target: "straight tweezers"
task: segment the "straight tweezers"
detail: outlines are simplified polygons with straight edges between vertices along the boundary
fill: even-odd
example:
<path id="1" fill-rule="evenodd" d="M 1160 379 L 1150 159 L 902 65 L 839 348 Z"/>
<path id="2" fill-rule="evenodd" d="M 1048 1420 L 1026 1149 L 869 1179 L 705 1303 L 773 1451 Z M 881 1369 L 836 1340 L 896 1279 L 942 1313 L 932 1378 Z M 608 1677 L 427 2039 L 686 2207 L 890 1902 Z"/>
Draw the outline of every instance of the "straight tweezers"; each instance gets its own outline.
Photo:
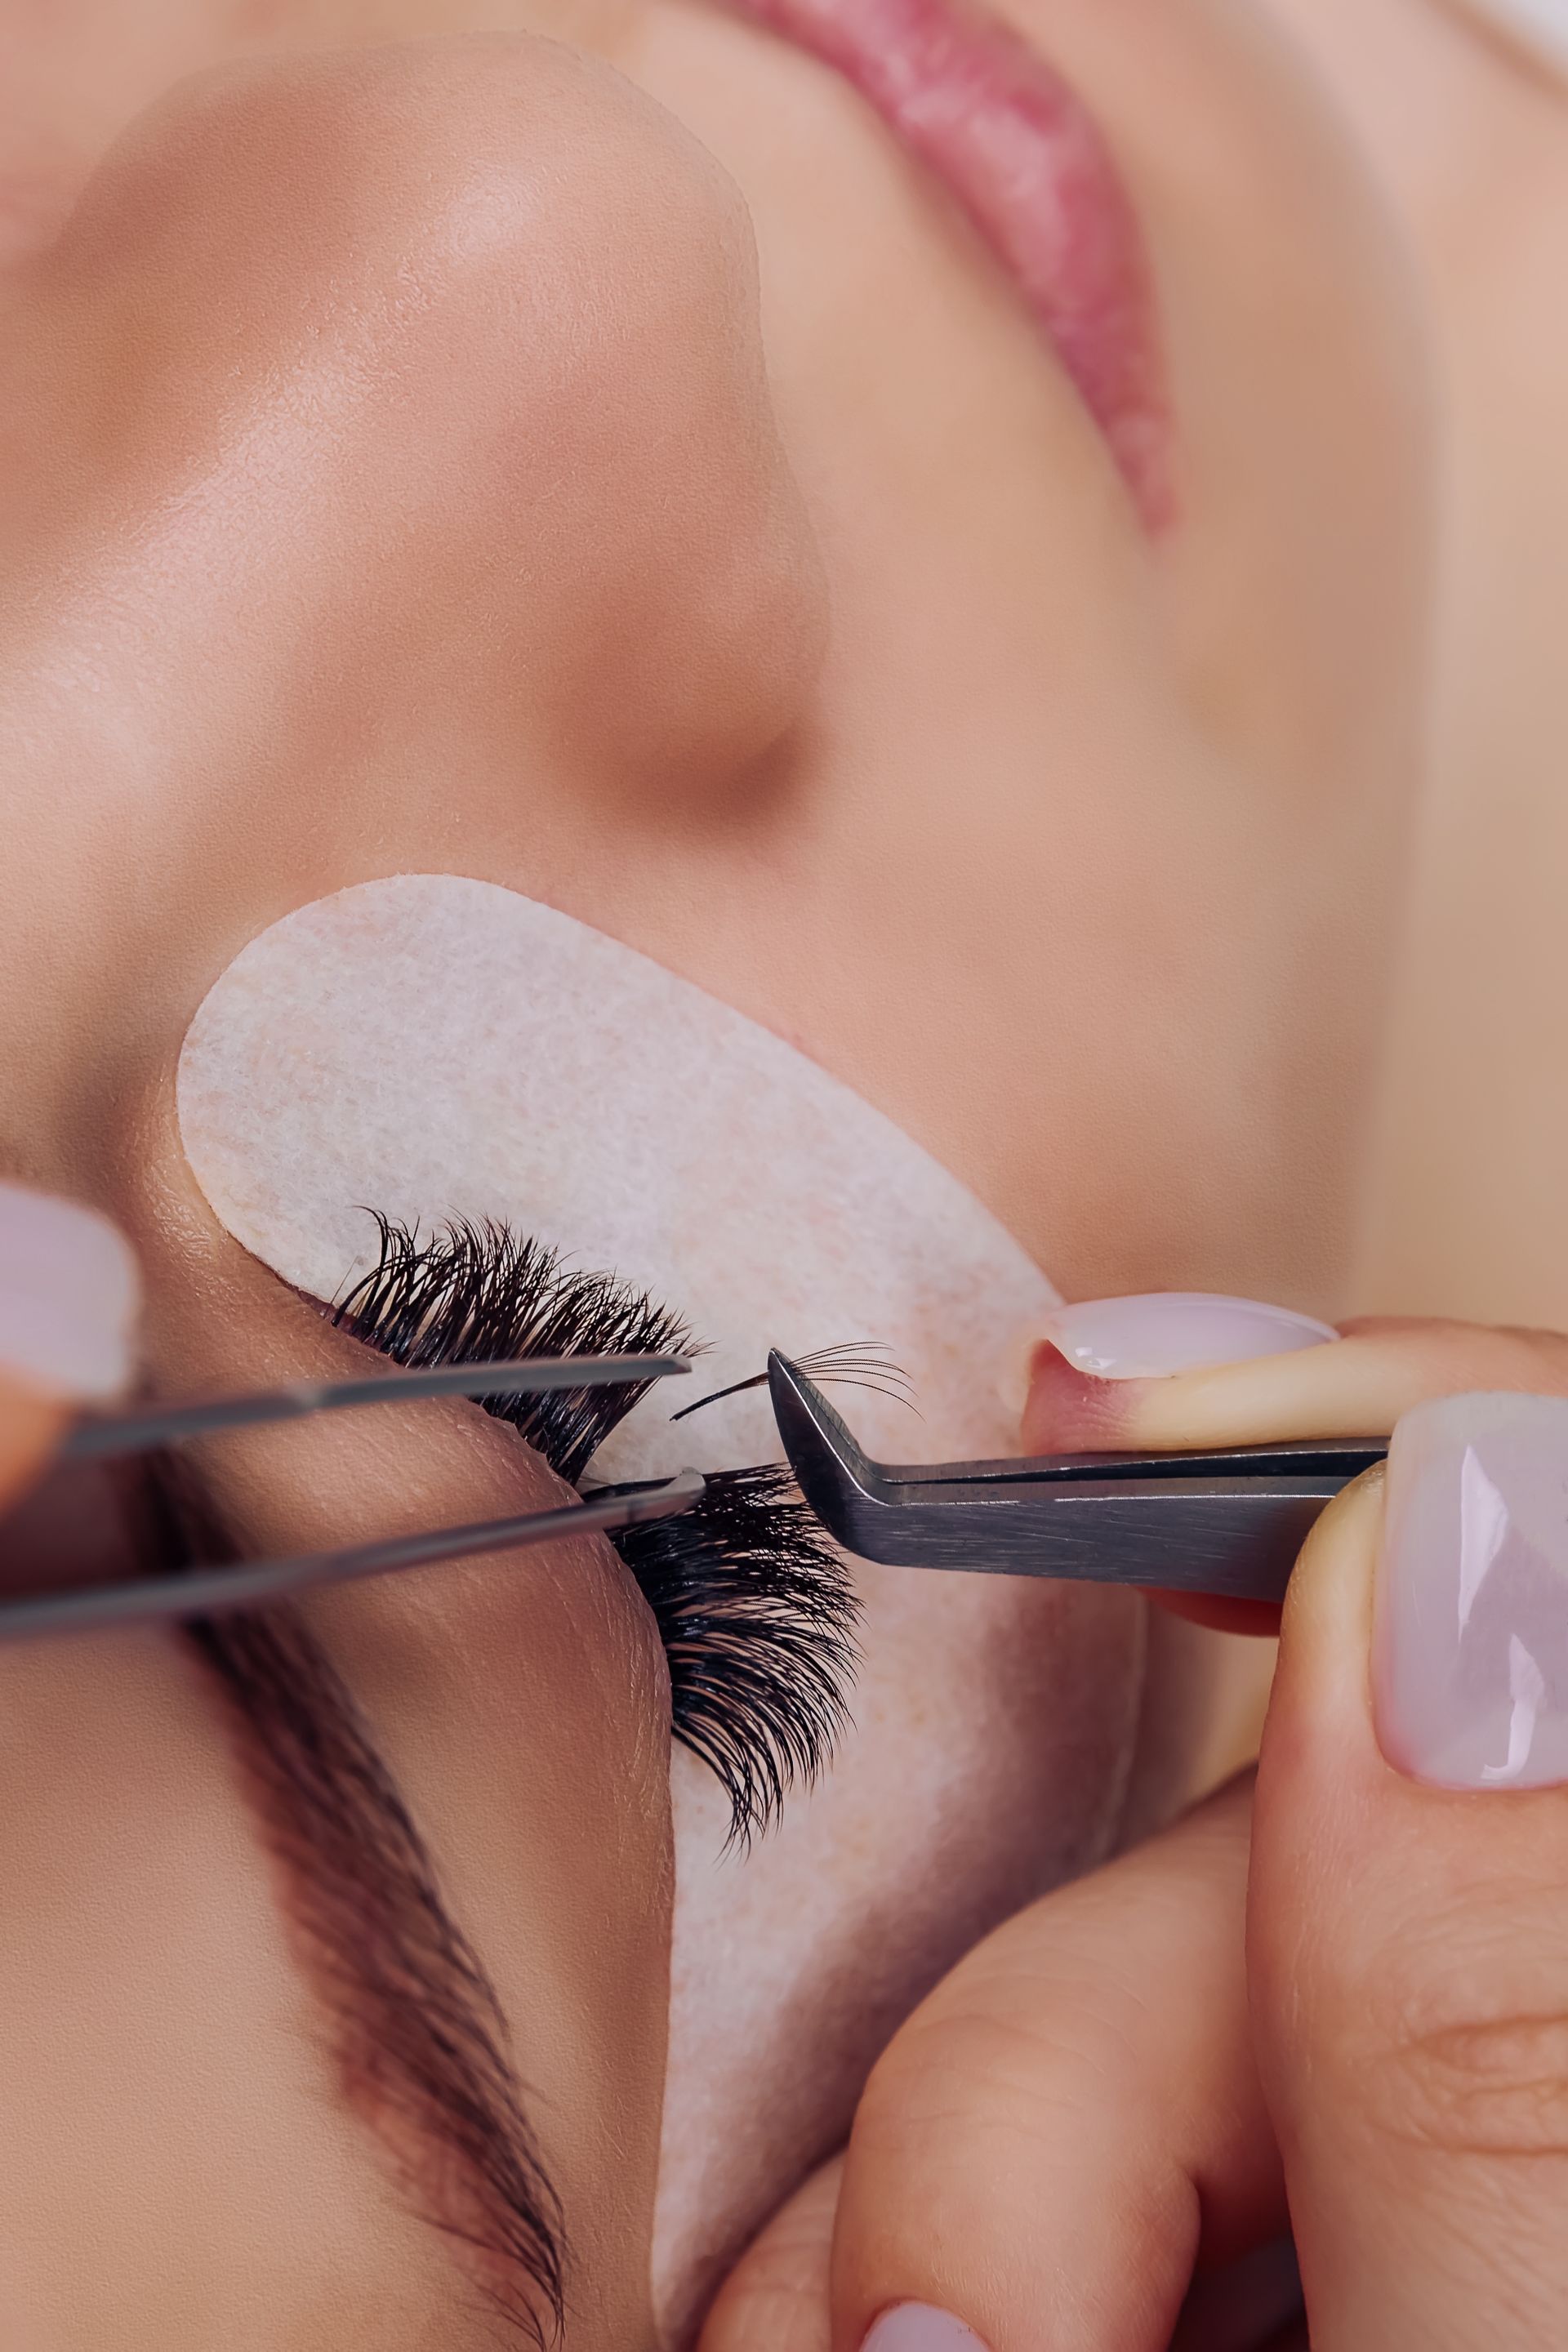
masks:
<path id="1" fill-rule="evenodd" d="M 1085 1454 L 923 1465 L 883 1464 L 867 1455 L 837 1412 L 796 1365 L 774 1351 L 767 1366 L 771 1398 L 784 1451 L 806 1501 L 837 1540 L 853 1555 L 895 1566 L 1079 1580 L 1215 1597 L 1279 1602 L 1306 1534 L 1330 1498 L 1387 1454 L 1386 1438 L 1304 1443 L 1184 1454 Z"/>
<path id="2" fill-rule="evenodd" d="M 85 1419 L 71 1431 L 60 1450 L 59 1459 L 80 1461 L 133 1454 L 223 1430 L 285 1422 L 342 1410 L 440 1396 L 476 1398 L 503 1394 L 542 1393 L 600 1385 L 631 1385 L 691 1370 L 689 1359 L 668 1355 L 626 1355 L 512 1360 L 389 1370 L 367 1377 L 335 1382 L 302 1381 L 271 1389 L 140 1412 Z"/>
<path id="3" fill-rule="evenodd" d="M 700 1474 L 685 1470 L 668 1481 L 599 1489 L 584 1500 L 547 1511 L 421 1532 L 320 1553 L 187 1570 L 159 1577 L 51 1591 L 0 1602 L 0 1643 L 226 1612 L 263 1604 L 318 1587 L 487 1552 L 521 1549 L 677 1515 L 691 1507 L 705 1488 Z M 537 1393 L 599 1385 L 634 1385 L 690 1369 L 681 1357 L 628 1356 L 530 1360 L 394 1371 L 344 1383 L 298 1382 L 275 1390 L 80 1423 L 65 1444 L 64 1459 L 79 1461 L 134 1454 L 220 1430 L 289 1421 L 328 1412 L 433 1396 Z"/>
<path id="4" fill-rule="evenodd" d="M 87 1632 L 163 1620 L 212 1615 L 280 1600 L 310 1589 L 482 1553 L 521 1549 L 676 1515 L 690 1507 L 705 1490 L 702 1475 L 689 1469 L 661 1484 L 631 1491 L 606 1489 L 584 1501 L 549 1511 L 414 1534 L 326 1552 L 186 1570 L 154 1578 L 51 1592 L 0 1604 L 0 1644 L 61 1633 Z"/>

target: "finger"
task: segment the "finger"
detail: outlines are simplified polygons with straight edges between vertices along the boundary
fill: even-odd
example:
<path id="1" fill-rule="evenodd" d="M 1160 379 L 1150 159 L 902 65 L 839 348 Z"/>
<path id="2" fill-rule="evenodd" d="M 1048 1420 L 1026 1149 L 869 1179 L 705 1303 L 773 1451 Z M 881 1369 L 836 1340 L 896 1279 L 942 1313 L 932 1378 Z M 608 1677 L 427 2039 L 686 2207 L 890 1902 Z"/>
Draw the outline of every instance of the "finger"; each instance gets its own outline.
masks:
<path id="1" fill-rule="evenodd" d="M 830 2352 L 829 2263 L 843 2161 L 837 2157 L 812 2176 L 758 2236 L 721 2291 L 700 2336 L 698 2352 Z M 1280 2236 L 1198 2277 L 1186 2297 L 1168 2352 L 1307 2352 L 1305 2334 L 1298 2326 L 1301 2313 L 1300 2279 L 1291 2242 Z"/>
<path id="2" fill-rule="evenodd" d="M 1207 1323 L 1194 1327 L 1191 1302 L 1173 1293 L 1098 1303 L 1060 1310 L 1036 1348 L 1024 1417 L 1024 1450 L 1032 1453 L 1082 1449 L 1187 1448 L 1289 1439 L 1382 1434 L 1406 1410 L 1426 1397 L 1474 1389 L 1568 1392 L 1568 1339 L 1560 1334 L 1410 1318 L 1365 1318 L 1349 1323 L 1334 1343 L 1311 1342 L 1326 1328 L 1248 1302 L 1209 1301 Z M 1277 1607 L 1153 1592 L 1150 1597 L 1173 1612 L 1223 1631 L 1266 1635 L 1279 1630 Z M 1206 1340 L 1209 1346 L 1251 1347 L 1252 1355 L 1183 1368 L 1183 1359 Z M 1159 1378 L 1142 1373 L 1152 1360 L 1171 1367 Z M 1272 1338 L 1278 1352 L 1256 1354 Z"/>
<path id="3" fill-rule="evenodd" d="M 1268 1639 L 1278 1635 L 1281 1612 L 1279 1603 L 1184 1593 L 1153 1588 L 1139 1588 L 1146 1598 L 1171 1614 L 1211 1630 Z"/>
<path id="4" fill-rule="evenodd" d="M 1005 1368 L 1004 1387 L 1017 1384 L 1026 1454 L 1113 1449 L 1142 1442 L 1129 1433 L 1131 1416 L 1146 1389 L 1177 1387 L 1219 1362 L 1233 1365 L 1300 1349 L 1318 1349 L 1336 1336 L 1330 1325 L 1258 1302 L 1190 1294 L 1162 1293 L 1098 1301 L 1061 1309 L 1037 1332 L 1016 1345 L 1011 1371 Z M 1172 1613 L 1213 1630 L 1270 1636 L 1279 1631 L 1278 1605 L 1152 1591 L 1150 1597 Z"/>
<path id="5" fill-rule="evenodd" d="M 18 1384 L 0 1370 L 0 1513 L 9 1507 L 39 1475 L 62 1433 L 67 1416 L 65 1407 Z"/>
<path id="6" fill-rule="evenodd" d="M 1168 2352 L 1307 2352 L 1300 2276 L 1292 2241 L 1288 2236 L 1274 2239 L 1194 2284 Z"/>
<path id="7" fill-rule="evenodd" d="M 1074 1334 L 1109 1306 L 1141 1308 L 1145 1325 L 1161 1324 L 1171 1311 L 1159 1295 L 1151 1300 L 1106 1302 L 1064 1309 L 1047 1324 L 1033 1360 L 1024 1419 L 1024 1450 L 1186 1448 L 1302 1438 L 1376 1435 L 1388 1432 L 1400 1414 L 1428 1397 L 1478 1390 L 1568 1394 L 1568 1337 L 1439 1321 L 1370 1319 L 1347 1324 L 1338 1339 L 1231 1361 L 1175 1370 L 1164 1377 L 1124 1376 L 1112 1362 L 1099 1376 L 1083 1371 Z M 1136 1367 L 1158 1359 L 1154 1338 L 1123 1338 L 1121 1362 Z M 1173 1341 L 1162 1330 L 1158 1337 L 1169 1355 Z"/>
<path id="8" fill-rule="evenodd" d="M 1568 1401 L 1509 1394 L 1449 1398 L 1417 1407 L 1396 1429 L 1384 1481 L 1375 1473 L 1342 1496 L 1314 1529 L 1292 1583 L 1260 1770 L 1249 1921 L 1250 1976 L 1259 2062 L 1284 2155 L 1315 2352 L 1458 2352 L 1489 2343 L 1560 2341 L 1568 2295 Z"/>
<path id="9" fill-rule="evenodd" d="M 741 2260 L 715 2300 L 700 2335 L 698 2352 L 830 2352 L 829 2294 L 830 2256 L 844 2160 L 837 2157 L 813 2175 L 772 2220 Z"/>
<path id="10" fill-rule="evenodd" d="M 100 1216 L 55 1197 L 0 1181 L 0 1509 L 8 1505 L 39 1470 L 58 1440 L 72 1405 L 110 1398 L 125 1383 L 137 1296 L 135 1264 L 121 1234 Z"/>
<path id="11" fill-rule="evenodd" d="M 1237 1782 L 1158 1840 L 1026 1910 L 971 1953 L 900 2032 L 873 2074 L 853 2126 L 841 2190 L 833 2264 L 834 2345 L 852 2352 L 876 2322 L 878 2352 L 957 2342 L 964 2326 L 996 2352 L 1165 2352 L 1193 2273 L 1277 2235 L 1285 2226 L 1280 2179 L 1250 2054 L 1246 2018 L 1242 1934 L 1249 1791 Z"/>

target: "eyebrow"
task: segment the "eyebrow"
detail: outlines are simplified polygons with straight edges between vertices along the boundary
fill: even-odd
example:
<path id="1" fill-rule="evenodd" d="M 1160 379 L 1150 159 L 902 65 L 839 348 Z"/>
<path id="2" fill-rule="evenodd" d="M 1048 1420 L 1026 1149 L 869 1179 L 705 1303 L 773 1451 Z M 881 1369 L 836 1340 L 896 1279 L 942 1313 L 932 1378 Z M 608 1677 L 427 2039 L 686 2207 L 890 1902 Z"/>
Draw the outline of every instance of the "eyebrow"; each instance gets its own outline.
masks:
<path id="1" fill-rule="evenodd" d="M 332 2022 L 334 2055 L 344 2096 L 376 2133 L 408 2203 L 470 2258 L 487 2304 L 517 2336 L 546 2352 L 563 2331 L 568 2251 L 562 2210 L 528 2122 L 501 2003 L 472 1946 L 445 1906 L 430 1853 L 346 1684 L 297 1610 L 279 1606 L 187 1622 L 183 1636 L 217 1684 L 234 1719 L 236 1756 L 281 1879 L 285 1916 Z M 219 1510 L 193 1465 L 165 1458 L 153 1507 L 163 1522 L 163 1558 L 238 1558 Z"/>

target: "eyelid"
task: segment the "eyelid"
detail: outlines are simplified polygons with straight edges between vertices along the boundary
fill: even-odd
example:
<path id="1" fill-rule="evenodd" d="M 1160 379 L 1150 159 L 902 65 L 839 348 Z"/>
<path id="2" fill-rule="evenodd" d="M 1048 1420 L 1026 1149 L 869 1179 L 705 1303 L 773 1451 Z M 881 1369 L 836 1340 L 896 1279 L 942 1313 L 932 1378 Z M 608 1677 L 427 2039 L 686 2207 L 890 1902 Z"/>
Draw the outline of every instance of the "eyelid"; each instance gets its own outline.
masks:
<path id="1" fill-rule="evenodd" d="M 858 1597 L 843 1559 L 780 1465 L 709 1473 L 703 1498 L 680 1518 L 609 1535 L 652 1612 L 668 1660 L 673 1734 L 715 1771 L 731 1800 L 732 1840 L 742 1843 L 774 1821 L 789 1787 L 810 1783 L 826 1766 L 848 1722 L 845 1693 L 855 1669 Z M 496 1223 L 457 1221 L 427 1238 L 377 1214 L 378 1262 L 337 1304 L 334 1320 L 399 1361 L 488 1360 L 537 1353 L 697 1352 L 685 1320 L 617 1276 L 564 1269 L 557 1254 Z M 599 1446 L 647 1391 L 591 1390 L 552 1398 L 490 1398 L 481 1408 L 511 1424 L 559 1474 L 577 1484 Z"/>
<path id="2" fill-rule="evenodd" d="M 433 2225 L 469 2246 L 495 2274 L 494 2297 L 525 2338 L 540 2347 L 558 2340 L 563 2322 L 566 2246 L 561 2206 L 523 2110 L 503 2011 L 482 1965 L 444 1903 L 425 1843 L 348 1690 L 300 1614 L 285 1604 L 182 1624 L 179 1634 L 222 1689 L 241 1736 L 238 1757 L 283 1877 L 287 1901 L 334 2030 L 342 2079 Z M 162 1565 L 244 1557 L 212 1489 L 189 1458 L 174 1453 L 153 1460 L 166 1524 Z"/>
<path id="3" fill-rule="evenodd" d="M 376 1263 L 331 1309 L 333 1322 L 404 1365 L 576 1354 L 694 1354 L 701 1351 L 685 1321 L 619 1277 L 563 1267 L 559 1253 L 494 1221 L 457 1220 L 422 1243 L 416 1231 L 373 1211 L 380 1244 Z M 485 1400 L 483 1409 L 520 1431 L 561 1476 L 575 1486 L 605 1437 L 643 1400 L 651 1383 Z"/>

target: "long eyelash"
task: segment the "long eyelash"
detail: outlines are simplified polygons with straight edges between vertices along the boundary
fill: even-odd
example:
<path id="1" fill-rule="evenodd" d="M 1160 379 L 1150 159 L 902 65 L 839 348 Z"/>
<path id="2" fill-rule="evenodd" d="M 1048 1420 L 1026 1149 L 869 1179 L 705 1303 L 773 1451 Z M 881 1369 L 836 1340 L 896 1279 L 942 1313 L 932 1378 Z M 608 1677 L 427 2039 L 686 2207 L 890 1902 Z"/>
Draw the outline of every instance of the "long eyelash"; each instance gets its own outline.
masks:
<path id="1" fill-rule="evenodd" d="M 893 1359 L 879 1352 L 877 1343 L 847 1342 L 816 1350 L 797 1359 L 799 1367 L 821 1385 L 848 1385 L 886 1397 L 918 1412 L 911 1381 Z M 705 1395 L 669 1416 L 673 1424 L 719 1401 L 766 1386 L 768 1376 L 764 1370 Z"/>
<path id="2" fill-rule="evenodd" d="M 669 1661 L 673 1735 L 714 1770 L 731 1801 L 731 1842 L 743 1845 L 774 1822 L 789 1788 L 816 1780 L 849 1721 L 844 1694 L 858 1660 L 854 1638 L 859 1601 L 840 1557 L 784 1468 L 768 1465 L 710 1474 L 702 1502 L 677 1518 L 610 1534 L 654 1613 Z M 563 1268 L 558 1254 L 496 1222 L 455 1221 L 430 1237 L 373 1211 L 379 1238 L 378 1263 L 332 1308 L 332 1320 L 403 1365 L 584 1352 L 700 1352 L 687 1324 L 616 1276 Z M 631 1387 L 483 1400 L 484 1409 L 516 1428 L 561 1475 L 578 1485 L 595 1452 L 648 1389 Z M 852 1348 L 823 1352 L 853 1378 L 883 1369 Z"/>
<path id="3" fill-rule="evenodd" d="M 676 1736 L 716 1774 L 732 1809 L 730 1843 L 743 1846 L 776 1820 L 790 1787 L 813 1784 L 849 1722 L 845 1692 L 858 1662 L 854 1634 L 859 1602 L 838 1553 L 782 1465 L 710 1473 L 702 1505 L 678 1518 L 647 1523 L 612 1537 L 654 1612 L 668 1655 Z"/>
<path id="4" fill-rule="evenodd" d="M 455 1221 L 424 1244 L 405 1226 L 372 1211 L 379 1235 L 378 1263 L 332 1309 L 332 1320 L 401 1364 L 412 1367 L 588 1353 L 699 1353 L 687 1325 L 634 1287 L 608 1276 L 563 1269 L 558 1253 L 495 1222 Z M 649 1390 L 645 1382 L 622 1388 L 588 1388 L 538 1396 L 500 1396 L 485 1401 L 485 1410 L 510 1423 L 570 1484 L 578 1484 L 595 1451 Z"/>

